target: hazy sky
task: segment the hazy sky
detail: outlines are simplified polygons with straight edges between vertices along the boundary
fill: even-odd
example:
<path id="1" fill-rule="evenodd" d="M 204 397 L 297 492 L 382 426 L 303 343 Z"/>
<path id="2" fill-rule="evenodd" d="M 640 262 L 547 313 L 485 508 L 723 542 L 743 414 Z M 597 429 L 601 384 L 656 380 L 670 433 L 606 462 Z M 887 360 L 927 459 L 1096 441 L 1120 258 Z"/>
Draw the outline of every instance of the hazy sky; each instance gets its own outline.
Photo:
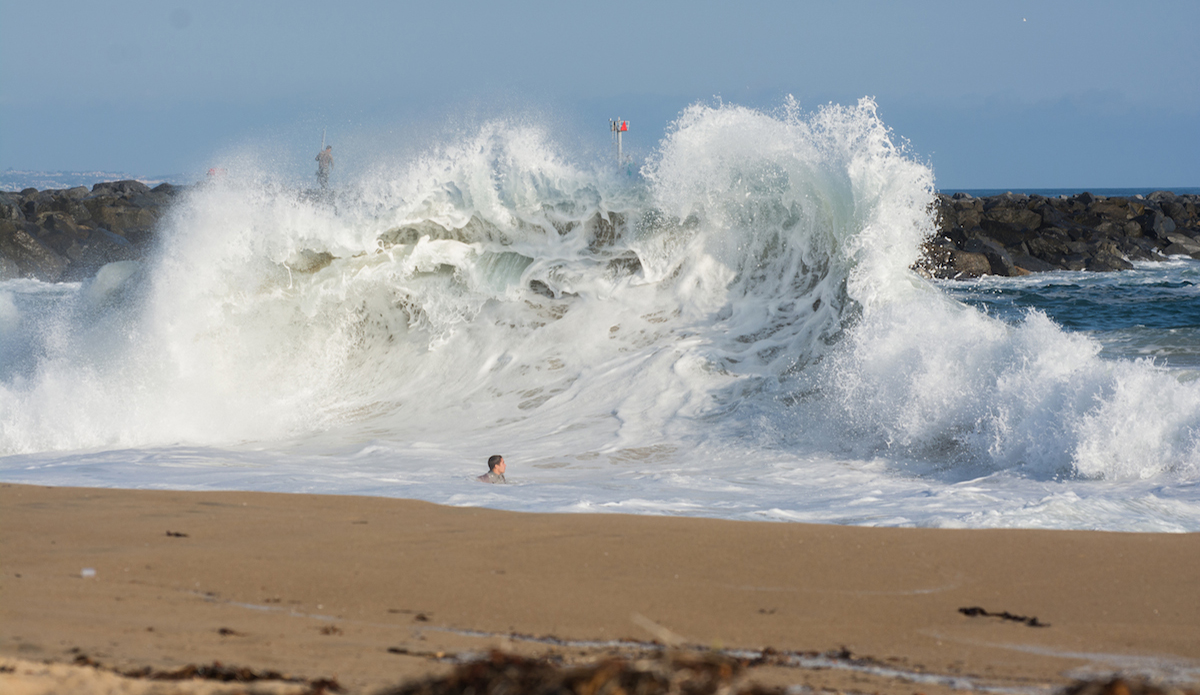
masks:
<path id="1" fill-rule="evenodd" d="M 940 188 L 1200 186 L 1200 2 L 1013 1 L 995 2 L 601 2 L 198 2 L 171 1 L 43 2 L 0 0 L 0 169 L 118 170 L 142 176 L 199 174 L 231 152 L 249 147 L 283 167 L 310 167 L 324 127 L 337 147 L 339 172 L 386 151 L 398 157 L 430 145 L 447 123 L 468 124 L 494 116 L 517 116 L 542 123 L 569 148 L 599 147 L 608 142 L 608 117 L 621 116 L 633 124 L 627 141 L 635 152 L 649 153 L 680 110 L 693 102 L 716 100 L 772 110 L 792 93 L 804 108 L 874 96 L 884 121 L 933 167 Z"/>

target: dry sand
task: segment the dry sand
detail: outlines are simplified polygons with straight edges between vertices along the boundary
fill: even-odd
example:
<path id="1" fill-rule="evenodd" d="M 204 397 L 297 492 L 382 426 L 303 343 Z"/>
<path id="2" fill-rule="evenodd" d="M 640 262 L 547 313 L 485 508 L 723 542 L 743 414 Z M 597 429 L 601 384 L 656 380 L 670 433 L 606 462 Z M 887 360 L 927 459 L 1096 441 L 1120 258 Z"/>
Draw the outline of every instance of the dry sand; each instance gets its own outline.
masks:
<path id="1" fill-rule="evenodd" d="M 367 693 L 417 677 L 448 673 L 454 660 L 486 654 L 491 649 L 580 663 L 607 653 L 648 653 L 656 640 L 687 650 L 775 650 L 745 673 L 750 682 L 846 691 L 938 694 L 970 686 L 1048 690 L 1081 675 L 1144 671 L 1195 685 L 1200 678 L 1200 535 L 1018 530 L 885 529 L 644 516 L 523 514 L 378 498 L 226 492 L 131 491 L 0 484 L 0 689 L 7 693 L 93 692 L 178 693 L 181 685 L 119 678 L 115 671 L 173 671 L 191 664 L 232 666 L 306 679 L 309 685 L 261 682 L 260 692 L 303 692 L 315 679 L 334 679 L 348 691 Z M 207 682 L 187 692 L 243 692 L 245 688 Z M 990 613 L 970 616 L 959 610 L 971 606 Z M 91 685 L 66 685 L 72 677 Z"/>

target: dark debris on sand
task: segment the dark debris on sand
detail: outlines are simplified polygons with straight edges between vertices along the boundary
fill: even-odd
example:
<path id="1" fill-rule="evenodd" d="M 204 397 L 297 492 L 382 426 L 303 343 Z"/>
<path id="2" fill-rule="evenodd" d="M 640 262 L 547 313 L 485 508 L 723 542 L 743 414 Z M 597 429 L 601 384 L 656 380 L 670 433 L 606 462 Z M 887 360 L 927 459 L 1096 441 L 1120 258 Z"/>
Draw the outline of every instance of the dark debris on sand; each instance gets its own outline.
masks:
<path id="1" fill-rule="evenodd" d="M 565 667 L 545 659 L 531 659 L 495 651 L 486 659 L 460 665 L 448 676 L 423 680 L 381 691 L 378 695 L 706 695 L 714 694 L 763 695 L 783 692 L 751 685 L 737 688 L 737 681 L 745 667 L 742 661 L 719 654 L 691 655 L 670 655 L 653 658 L 628 659 L 614 656 L 590 665 Z"/>
<path id="2" fill-rule="evenodd" d="M 770 688 L 746 682 L 746 667 L 773 661 L 766 657 L 754 660 L 739 659 L 715 652 L 697 655 L 679 652 L 629 658 L 613 656 L 587 665 L 564 665 L 557 659 L 529 658 L 493 651 L 486 659 L 460 664 L 450 675 L 412 682 L 380 691 L 374 695 L 782 695 L 791 689 Z M 1129 678 L 1113 678 L 1077 682 L 1058 691 L 1058 695 L 1200 695 L 1200 691 Z"/>
<path id="3" fill-rule="evenodd" d="M 1160 684 L 1134 679 L 1127 679 L 1120 676 L 1105 680 L 1079 681 L 1061 691 L 1062 695 L 1200 695 L 1200 690 L 1185 688 L 1167 684 Z"/>
<path id="4" fill-rule="evenodd" d="M 460 664 L 449 675 L 415 681 L 377 691 L 374 695 L 783 695 L 797 688 L 771 688 L 748 682 L 747 670 L 755 665 L 784 665 L 781 654 L 767 648 L 757 659 L 736 658 L 719 652 L 662 652 L 632 656 L 609 656 L 595 662 L 579 665 L 564 664 L 560 657 L 528 658 L 493 650 L 487 658 Z M 204 680 L 246 684 L 248 693 L 254 693 L 254 682 L 291 682 L 307 687 L 307 695 L 322 695 L 345 692 L 336 679 L 300 679 L 277 672 L 230 666 L 215 662 L 210 665 L 191 664 L 174 670 L 136 669 L 108 669 L 86 655 L 78 654 L 74 664 L 112 671 L 129 678 L 163 681 Z M 1200 695 L 1199 689 L 1128 677 L 1114 677 L 1078 681 L 1057 691 L 1056 695 Z"/>
<path id="5" fill-rule="evenodd" d="M 326 695 L 330 693 L 341 693 L 345 691 L 336 679 L 326 678 L 307 679 L 292 677 L 273 670 L 257 670 L 247 667 L 229 666 L 216 661 L 209 665 L 199 664 L 190 664 L 171 670 L 160 670 L 147 667 L 132 669 L 119 669 L 106 667 L 96 660 L 85 654 L 80 653 L 73 659 L 76 665 L 111 671 L 127 678 L 160 681 L 176 681 L 203 680 L 230 683 L 282 682 L 299 684 L 307 687 L 307 695 Z"/>

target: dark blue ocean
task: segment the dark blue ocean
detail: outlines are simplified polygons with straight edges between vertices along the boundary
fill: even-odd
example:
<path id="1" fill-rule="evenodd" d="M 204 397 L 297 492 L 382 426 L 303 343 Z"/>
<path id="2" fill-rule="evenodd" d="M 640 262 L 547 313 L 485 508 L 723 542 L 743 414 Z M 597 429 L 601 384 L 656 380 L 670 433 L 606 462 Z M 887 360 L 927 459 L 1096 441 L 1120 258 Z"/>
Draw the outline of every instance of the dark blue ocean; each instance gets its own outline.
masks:
<path id="1" fill-rule="evenodd" d="M 940 283 L 953 296 L 1009 323 L 1019 322 L 1031 311 L 1042 312 L 1067 331 L 1085 334 L 1098 340 L 1104 347 L 1102 354 L 1111 358 L 1149 358 L 1164 366 L 1200 368 L 1200 263 L 1181 258 L 1169 263 L 1143 263 L 1132 271 L 1116 274 L 1101 274 L 1067 271 L 1032 275 L 1024 278 L 988 278 Z M 948 195 L 961 192 L 978 198 L 1009 193 L 1049 197 L 1072 196 L 1085 192 L 1108 197 L 1144 197 L 1158 190 L 1169 190 L 1177 194 L 1200 194 L 1200 188 L 1194 187 L 1155 188 L 951 189 L 939 191 Z"/>
<path id="2" fill-rule="evenodd" d="M 1181 368 L 1200 368 L 1200 261 L 1181 258 L 1162 263 L 1140 263 L 1133 270 L 1116 273 L 1096 273 L 1061 271 L 1014 278 L 987 277 L 968 281 L 939 281 L 939 286 L 951 296 L 1010 324 L 1020 323 L 1032 312 L 1041 312 L 1066 331 L 1091 336 L 1103 346 L 1101 354 L 1108 358 L 1149 359 L 1163 366 Z"/>

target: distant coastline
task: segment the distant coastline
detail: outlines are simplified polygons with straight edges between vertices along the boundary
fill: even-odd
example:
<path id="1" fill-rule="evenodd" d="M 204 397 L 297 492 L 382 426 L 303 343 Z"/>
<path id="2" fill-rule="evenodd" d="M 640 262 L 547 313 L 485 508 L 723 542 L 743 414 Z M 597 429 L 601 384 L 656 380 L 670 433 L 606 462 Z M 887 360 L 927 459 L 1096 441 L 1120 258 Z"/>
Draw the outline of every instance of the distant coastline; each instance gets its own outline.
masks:
<path id="1" fill-rule="evenodd" d="M 90 188 L 98 183 L 132 180 L 138 181 L 152 188 L 163 183 L 182 185 L 194 183 L 198 178 L 177 174 L 167 174 L 152 176 L 138 176 L 123 172 L 104 170 L 78 171 L 51 171 L 21 170 L 9 168 L 0 173 L 0 191 L 17 192 L 32 188 L 42 191 L 49 190 L 63 190 L 82 186 Z"/>
<path id="2" fill-rule="evenodd" d="M 152 188 L 163 183 L 179 186 L 195 183 L 203 177 L 180 174 L 162 174 L 151 176 L 140 176 L 123 172 L 103 170 L 81 171 L 51 171 L 21 170 L 9 168 L 0 173 L 0 191 L 17 192 L 32 188 L 40 190 L 60 190 L 82 186 L 90 188 L 98 183 L 132 180 L 138 181 Z M 937 189 L 937 193 L 948 196 L 958 193 L 964 193 L 976 198 L 986 198 L 1011 193 L 1017 195 L 1034 195 L 1046 197 L 1074 196 L 1084 193 L 1106 197 L 1123 197 L 1148 196 L 1157 191 L 1169 191 L 1179 195 L 1200 195 L 1200 186 L 1158 186 L 1154 187 L 1079 187 L 1045 188 L 1012 187 L 1006 188 L 969 188 L 949 187 Z"/>

